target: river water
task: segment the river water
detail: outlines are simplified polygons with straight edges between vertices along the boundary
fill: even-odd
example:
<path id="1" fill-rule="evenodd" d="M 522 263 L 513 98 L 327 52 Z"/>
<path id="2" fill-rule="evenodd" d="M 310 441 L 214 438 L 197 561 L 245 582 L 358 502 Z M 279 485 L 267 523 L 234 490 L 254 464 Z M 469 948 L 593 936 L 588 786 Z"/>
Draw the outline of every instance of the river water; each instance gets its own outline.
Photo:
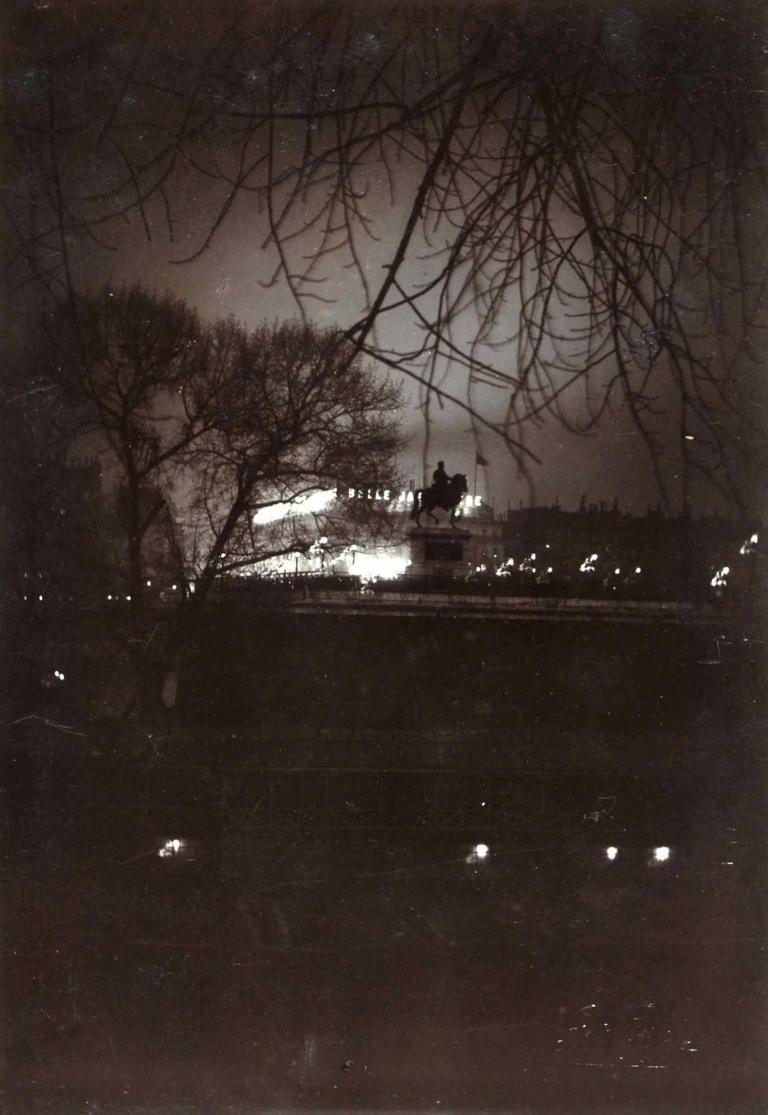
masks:
<path id="1" fill-rule="evenodd" d="M 365 625 L 264 632 L 236 657 L 211 643 L 185 682 L 190 717 L 179 737 L 133 753 L 39 729 L 12 739 L 7 757 L 10 806 L 5 867 L 5 1011 L 8 1071 L 3 1110 L 51 1112 L 229 1112 L 313 1110 L 575 1112 L 754 1112 L 765 1110 L 764 790 L 758 658 L 746 635 L 730 633 L 726 656 L 713 630 L 496 628 L 396 627 L 382 640 Z"/>

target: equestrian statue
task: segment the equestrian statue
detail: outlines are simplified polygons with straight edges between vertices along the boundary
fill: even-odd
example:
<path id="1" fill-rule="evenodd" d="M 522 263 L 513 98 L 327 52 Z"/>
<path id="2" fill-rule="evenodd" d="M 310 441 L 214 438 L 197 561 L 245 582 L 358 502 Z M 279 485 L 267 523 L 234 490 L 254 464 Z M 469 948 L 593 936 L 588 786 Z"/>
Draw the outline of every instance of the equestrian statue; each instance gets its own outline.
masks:
<path id="1" fill-rule="evenodd" d="M 468 491 L 466 475 L 457 473 L 451 477 L 446 474 L 443 461 L 439 461 L 437 469 L 433 472 L 433 482 L 431 487 L 416 489 L 413 494 L 414 498 L 410 517 L 420 526 L 421 515 L 426 512 L 434 522 L 439 522 L 439 518 L 432 513 L 436 507 L 450 512 L 450 525 L 456 529 L 456 521 L 459 515 L 459 507 L 462 497 Z"/>

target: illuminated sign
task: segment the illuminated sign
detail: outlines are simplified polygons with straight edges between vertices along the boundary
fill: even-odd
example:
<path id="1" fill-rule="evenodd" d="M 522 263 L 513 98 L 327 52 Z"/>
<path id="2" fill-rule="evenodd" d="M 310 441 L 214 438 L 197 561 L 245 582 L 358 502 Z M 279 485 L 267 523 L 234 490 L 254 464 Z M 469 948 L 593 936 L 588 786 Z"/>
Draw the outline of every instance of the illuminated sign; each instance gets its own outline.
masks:
<path id="1" fill-rule="evenodd" d="M 354 499 L 390 503 L 399 508 L 406 507 L 413 504 L 414 496 L 414 490 L 410 489 L 397 491 L 372 485 L 360 485 L 337 489 L 338 498 Z M 481 507 L 483 498 L 466 493 L 463 497 L 461 503 L 466 508 Z"/>
<path id="2" fill-rule="evenodd" d="M 358 487 L 348 487 L 345 494 L 343 489 L 338 490 L 340 496 L 346 495 L 347 499 L 363 499 L 371 501 L 387 502 L 391 502 L 393 498 L 399 500 L 400 496 L 394 496 L 391 490 L 387 488 L 368 486 L 360 486 Z M 412 492 L 407 493 L 412 501 L 413 497 Z"/>

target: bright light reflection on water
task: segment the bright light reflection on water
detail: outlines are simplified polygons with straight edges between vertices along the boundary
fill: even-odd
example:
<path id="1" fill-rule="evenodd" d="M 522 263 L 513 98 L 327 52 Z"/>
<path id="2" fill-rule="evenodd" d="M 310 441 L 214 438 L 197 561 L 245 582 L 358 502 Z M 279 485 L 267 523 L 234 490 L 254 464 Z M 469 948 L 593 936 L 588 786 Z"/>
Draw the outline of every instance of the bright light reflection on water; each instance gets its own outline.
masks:
<path id="1" fill-rule="evenodd" d="M 177 838 L 173 838 L 165 841 L 159 850 L 158 855 L 162 858 L 166 858 L 179 855 L 186 847 L 186 842 Z"/>
<path id="2" fill-rule="evenodd" d="M 466 860 L 467 863 L 475 863 L 487 859 L 490 850 L 488 845 L 484 843 L 477 843 L 473 848 Z"/>

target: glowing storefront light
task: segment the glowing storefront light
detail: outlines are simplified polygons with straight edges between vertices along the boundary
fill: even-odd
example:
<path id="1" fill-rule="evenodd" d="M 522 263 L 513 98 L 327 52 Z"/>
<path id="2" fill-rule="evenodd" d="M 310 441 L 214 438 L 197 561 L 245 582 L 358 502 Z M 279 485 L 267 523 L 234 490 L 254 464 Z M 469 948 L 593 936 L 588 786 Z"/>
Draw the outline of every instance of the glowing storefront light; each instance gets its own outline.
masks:
<path id="1" fill-rule="evenodd" d="M 409 559 L 394 553 L 387 553 L 369 554 L 356 549 L 349 570 L 364 579 L 385 579 L 394 578 L 404 573 L 407 567 L 411 564 Z"/>
<path id="2" fill-rule="evenodd" d="M 253 525 L 263 525 L 289 517 L 322 512 L 328 508 L 336 499 L 337 494 L 335 488 L 313 492 L 289 501 L 282 501 L 260 509 L 253 516 Z"/>

